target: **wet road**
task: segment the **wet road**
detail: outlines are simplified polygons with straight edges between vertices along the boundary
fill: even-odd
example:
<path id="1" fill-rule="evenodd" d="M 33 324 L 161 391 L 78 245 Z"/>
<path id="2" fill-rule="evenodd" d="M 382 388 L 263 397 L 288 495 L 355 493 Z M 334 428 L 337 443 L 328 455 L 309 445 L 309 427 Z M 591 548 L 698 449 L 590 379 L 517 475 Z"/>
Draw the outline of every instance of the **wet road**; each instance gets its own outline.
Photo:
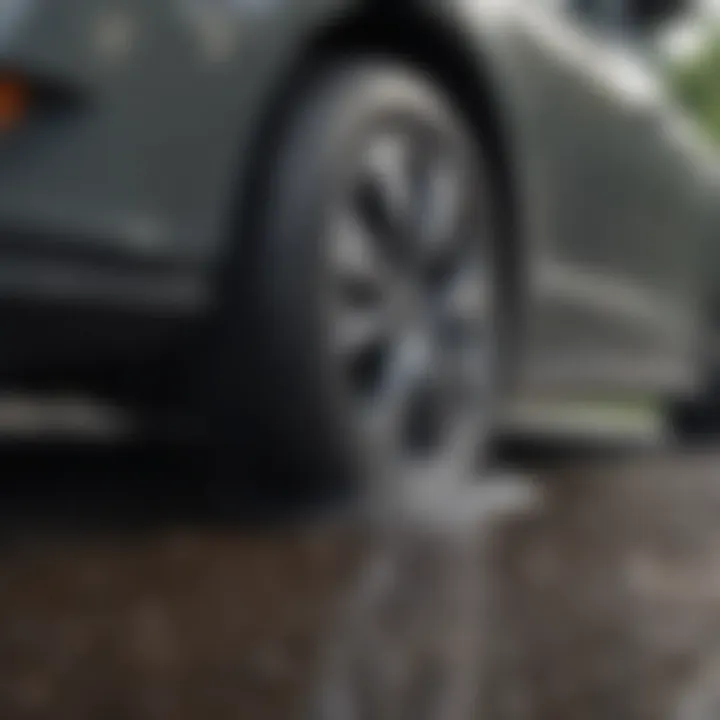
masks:
<path id="1" fill-rule="evenodd" d="M 277 514 L 269 525 L 241 507 L 221 507 L 206 491 L 195 451 L 174 446 L 137 447 L 88 442 L 67 444 L 46 442 L 0 445 L 2 536 L 0 547 L 0 718 L 18 718 L 242 718 L 291 718 L 313 680 L 310 658 L 326 626 L 335 595 L 352 569 L 356 545 L 349 530 L 327 527 L 325 522 Z"/>
<path id="2" fill-rule="evenodd" d="M 710 453 L 696 456 L 576 457 L 559 469 L 553 448 L 514 447 L 502 454 L 502 461 L 527 469 L 519 480 L 514 468 L 447 502 L 449 510 L 438 525 L 410 515 L 395 527 L 364 527 L 324 514 L 253 524 L 206 495 L 191 451 L 165 448 L 126 449 L 89 444 L 82 446 L 1 447 L 3 539 L 0 549 L 0 718 L 128 719 L 263 718 L 343 718 L 463 718 L 470 703 L 499 720 L 675 717 L 680 706 L 695 720 L 714 689 L 720 651 L 720 460 Z"/>

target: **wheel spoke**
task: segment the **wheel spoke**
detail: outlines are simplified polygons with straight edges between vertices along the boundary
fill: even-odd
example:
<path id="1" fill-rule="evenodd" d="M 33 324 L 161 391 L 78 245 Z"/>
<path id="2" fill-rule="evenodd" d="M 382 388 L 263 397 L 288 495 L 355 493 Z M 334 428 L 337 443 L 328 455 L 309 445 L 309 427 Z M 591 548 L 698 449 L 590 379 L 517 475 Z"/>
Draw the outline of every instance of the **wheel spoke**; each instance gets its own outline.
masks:
<path id="1" fill-rule="evenodd" d="M 356 201 L 359 215 L 370 231 L 384 246 L 387 252 L 396 258 L 400 258 L 407 253 L 412 209 L 412 191 L 410 173 L 410 141 L 407 136 L 396 133 L 377 138 L 367 151 L 356 195 Z"/>
<path id="2" fill-rule="evenodd" d="M 386 446 L 399 446 L 402 442 L 402 435 L 412 399 L 427 380 L 430 370 L 430 361 L 427 348 L 421 339 L 406 338 L 394 349 L 388 363 L 387 373 L 381 391 L 373 401 L 368 411 L 368 428 L 373 438 Z"/>
<path id="3" fill-rule="evenodd" d="M 461 410 L 480 406 L 487 401 L 489 388 L 487 384 L 487 379 L 490 373 L 492 360 L 489 354 L 488 342 L 481 339 L 469 341 L 466 345 L 455 351 L 454 363 L 450 366 L 451 373 L 446 382 L 447 386 L 454 399 L 455 406 Z"/>
<path id="4" fill-rule="evenodd" d="M 422 153 L 417 161 L 413 180 L 413 227 L 412 234 L 418 245 L 418 254 L 423 274 L 431 279 L 443 277 L 459 258 L 463 248 L 461 234 L 463 218 L 463 199 L 464 191 L 460 164 L 457 158 L 445 155 L 428 157 L 426 153 Z"/>
<path id="5" fill-rule="evenodd" d="M 453 394 L 458 407 L 480 405 L 486 401 L 487 379 L 492 373 L 493 358 L 489 355 L 494 344 L 492 319 L 492 289 L 490 281 L 477 263 L 468 263 L 454 277 L 447 288 L 442 311 L 441 324 L 445 329 L 444 345 L 446 354 L 445 382 L 449 392 Z"/>
<path id="6" fill-rule="evenodd" d="M 474 462 L 477 458 L 477 453 L 485 419 L 482 413 L 469 411 L 461 415 L 452 433 L 444 445 L 437 464 L 438 472 L 447 474 L 449 479 L 460 480 L 465 480 L 472 475 Z"/>
<path id="7" fill-rule="evenodd" d="M 352 360 L 364 352 L 374 348 L 378 348 L 387 338 L 390 328 L 385 314 L 374 309 L 344 308 L 339 312 L 333 327 L 333 335 L 332 342 L 334 350 L 341 358 Z"/>
<path id="8" fill-rule="evenodd" d="M 380 300 L 385 293 L 391 280 L 389 267 L 377 245 L 377 239 L 371 236 L 352 208 L 345 208 L 336 218 L 331 250 L 331 265 L 339 291 L 348 301 L 358 300 L 361 304 Z"/>
<path id="9" fill-rule="evenodd" d="M 450 281 L 445 293 L 443 312 L 448 321 L 459 323 L 470 331 L 474 326 L 483 331 L 492 313 L 492 299 L 493 291 L 490 280 L 486 272 L 476 267 L 476 263 L 469 263 L 460 269 Z"/>

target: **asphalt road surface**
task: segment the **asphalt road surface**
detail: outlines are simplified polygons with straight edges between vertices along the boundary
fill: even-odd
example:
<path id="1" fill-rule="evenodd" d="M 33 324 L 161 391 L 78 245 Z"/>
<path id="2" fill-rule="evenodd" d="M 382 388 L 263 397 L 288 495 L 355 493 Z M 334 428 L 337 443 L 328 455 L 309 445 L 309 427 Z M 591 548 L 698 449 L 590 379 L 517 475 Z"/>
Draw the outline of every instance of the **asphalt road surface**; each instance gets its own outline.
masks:
<path id="1" fill-rule="evenodd" d="M 205 496 L 189 450 L 114 448 L 92 443 L 74 447 L 47 444 L 0 447 L 2 542 L 0 549 L 0 719 L 157 720 L 300 718 L 350 720 L 490 718 L 551 720 L 676 718 L 694 720 L 720 717 L 720 589 L 720 454 L 602 453 L 558 463 L 553 454 L 514 450 L 510 465 L 473 487 L 434 496 L 391 521 L 352 522 L 347 514 L 313 513 L 254 523 Z"/>

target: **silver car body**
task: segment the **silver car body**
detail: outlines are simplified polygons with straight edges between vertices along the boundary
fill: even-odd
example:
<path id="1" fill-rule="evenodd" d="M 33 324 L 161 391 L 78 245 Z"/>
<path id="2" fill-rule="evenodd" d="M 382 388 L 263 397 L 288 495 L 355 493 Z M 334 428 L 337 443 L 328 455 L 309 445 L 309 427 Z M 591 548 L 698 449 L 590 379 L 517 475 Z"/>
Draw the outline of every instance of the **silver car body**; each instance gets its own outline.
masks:
<path id="1" fill-rule="evenodd" d="M 252 189 L 252 152 L 261 138 L 268 113 L 319 34 L 365 14 L 382 16 L 390 7 L 366 0 L 67 0 L 62 2 L 14 0 L 0 14 L 0 61 L 66 93 L 0 146 L 0 297 L 109 310 L 148 309 L 154 317 L 203 318 L 213 308 L 216 271 L 234 244 L 242 244 L 243 198 Z M 714 207 L 713 163 L 699 147 L 681 111 L 675 107 L 657 69 L 620 22 L 613 28 L 588 25 L 562 0 L 397 0 L 391 9 L 397 18 L 421 16 L 462 53 L 481 102 L 489 104 L 501 132 L 505 170 L 512 183 L 513 247 L 516 281 L 514 397 L 523 398 L 562 394 L 577 398 L 599 393 L 681 392 L 695 381 L 701 309 L 708 293 L 702 260 Z M 48 326 L 25 325 L 20 350 L 4 363 L 8 369 L 36 353 Z"/>

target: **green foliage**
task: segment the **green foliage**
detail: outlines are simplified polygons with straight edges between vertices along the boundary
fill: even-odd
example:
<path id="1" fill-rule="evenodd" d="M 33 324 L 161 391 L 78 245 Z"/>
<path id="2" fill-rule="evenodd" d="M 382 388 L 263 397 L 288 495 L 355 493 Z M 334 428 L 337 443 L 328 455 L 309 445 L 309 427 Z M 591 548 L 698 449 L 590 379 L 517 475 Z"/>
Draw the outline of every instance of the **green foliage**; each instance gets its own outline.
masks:
<path id="1" fill-rule="evenodd" d="M 714 138 L 720 142 L 720 33 L 717 33 L 714 40 L 706 45 L 700 53 L 691 60 L 687 60 L 671 70 L 672 80 L 676 93 L 680 100 L 685 106 L 711 134 Z"/>

